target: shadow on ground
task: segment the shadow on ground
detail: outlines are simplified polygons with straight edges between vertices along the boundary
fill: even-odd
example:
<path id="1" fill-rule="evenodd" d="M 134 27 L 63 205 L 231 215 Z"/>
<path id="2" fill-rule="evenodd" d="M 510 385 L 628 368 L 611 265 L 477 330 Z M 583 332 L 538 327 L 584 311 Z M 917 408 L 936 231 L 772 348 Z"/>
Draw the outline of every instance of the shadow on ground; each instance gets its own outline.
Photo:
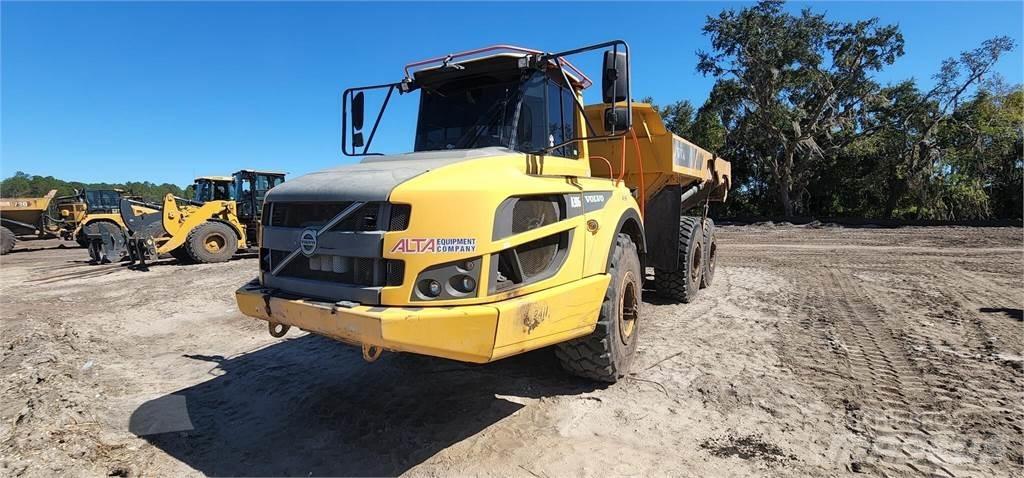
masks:
<path id="1" fill-rule="evenodd" d="M 994 307 L 983 307 L 978 310 L 983 313 L 998 314 L 1002 314 L 1013 320 L 1020 321 L 1024 321 L 1024 310 L 1016 308 Z"/>
<path id="2" fill-rule="evenodd" d="M 358 349 L 310 334 L 230 359 L 217 356 L 187 356 L 192 359 L 213 362 L 222 375 L 205 382 L 144 403 L 131 416 L 130 431 L 202 473 L 217 476 L 387 476 L 400 474 L 453 444 L 478 433 L 523 407 L 494 395 L 537 397 L 578 394 L 594 390 L 595 384 L 572 378 L 562 373 L 549 350 L 542 350 L 482 366 L 404 354 L 386 354 L 373 365 L 364 362 Z"/>

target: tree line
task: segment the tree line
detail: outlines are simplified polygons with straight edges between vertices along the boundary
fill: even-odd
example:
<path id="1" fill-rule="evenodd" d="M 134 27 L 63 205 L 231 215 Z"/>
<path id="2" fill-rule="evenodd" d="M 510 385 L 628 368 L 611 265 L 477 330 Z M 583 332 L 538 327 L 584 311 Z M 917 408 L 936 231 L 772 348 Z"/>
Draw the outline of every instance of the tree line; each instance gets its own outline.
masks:
<path id="1" fill-rule="evenodd" d="M 167 193 L 190 199 L 193 197 L 193 186 L 189 185 L 184 189 L 176 185 L 168 183 L 156 184 L 147 181 L 139 182 L 111 183 L 85 183 L 74 181 L 67 181 L 49 176 L 31 175 L 18 170 L 12 177 L 4 179 L 0 184 L 0 197 L 39 197 L 54 189 L 58 191 L 57 196 L 67 196 L 74 195 L 76 191 L 121 189 L 132 195 L 139 196 L 149 201 L 160 202 Z"/>
<path id="2" fill-rule="evenodd" d="M 925 90 L 913 79 L 882 85 L 873 77 L 904 54 L 904 40 L 898 26 L 881 24 L 877 18 L 848 22 L 833 21 L 807 7 L 797 14 L 786 12 L 782 1 L 764 1 L 740 10 L 729 9 L 707 19 L 702 31 L 711 41 L 711 49 L 697 52 L 697 71 L 716 80 L 707 101 L 698 108 L 686 100 L 658 108 L 670 130 L 731 161 L 734 179 L 730 198 L 717 213 L 723 216 L 813 216 L 963 220 L 970 219 L 1016 219 L 1022 217 L 1022 145 L 1024 141 L 1024 87 L 1007 84 L 991 71 L 1001 57 L 1016 48 L 1012 39 L 1000 35 L 944 61 L 933 77 L 934 85 Z"/>

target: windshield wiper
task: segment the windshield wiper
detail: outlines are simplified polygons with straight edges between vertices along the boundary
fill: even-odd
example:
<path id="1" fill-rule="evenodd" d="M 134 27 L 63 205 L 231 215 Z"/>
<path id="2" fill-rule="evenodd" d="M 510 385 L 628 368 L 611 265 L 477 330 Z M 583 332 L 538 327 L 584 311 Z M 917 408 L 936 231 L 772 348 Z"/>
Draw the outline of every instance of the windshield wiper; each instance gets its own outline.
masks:
<path id="1" fill-rule="evenodd" d="M 483 114 L 478 121 L 455 142 L 453 149 L 467 149 L 473 147 L 483 132 L 489 129 L 499 117 L 497 113 L 504 110 L 504 108 L 507 104 L 507 94 L 505 99 L 496 103 Z"/>

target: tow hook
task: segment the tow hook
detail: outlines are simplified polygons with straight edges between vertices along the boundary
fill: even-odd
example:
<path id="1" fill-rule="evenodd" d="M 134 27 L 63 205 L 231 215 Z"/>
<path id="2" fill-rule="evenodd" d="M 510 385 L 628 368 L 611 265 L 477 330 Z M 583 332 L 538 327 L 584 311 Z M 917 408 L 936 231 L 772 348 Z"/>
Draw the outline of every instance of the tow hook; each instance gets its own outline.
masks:
<path id="1" fill-rule="evenodd" d="M 381 347 L 374 345 L 364 344 L 362 346 L 362 355 L 364 360 L 369 363 L 372 363 L 379 359 L 383 351 Z"/>
<path id="2" fill-rule="evenodd" d="M 290 330 L 290 325 L 285 324 L 281 324 L 273 322 L 268 322 L 269 330 L 270 335 L 276 338 L 280 338 L 284 336 Z M 365 356 L 365 350 L 364 353 Z"/>

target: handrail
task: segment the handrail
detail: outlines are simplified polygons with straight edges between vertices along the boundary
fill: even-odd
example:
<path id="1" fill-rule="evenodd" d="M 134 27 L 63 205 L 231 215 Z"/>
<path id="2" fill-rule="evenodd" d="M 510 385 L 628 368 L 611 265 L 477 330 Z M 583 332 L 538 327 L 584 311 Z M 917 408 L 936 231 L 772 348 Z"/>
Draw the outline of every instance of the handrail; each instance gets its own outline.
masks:
<path id="1" fill-rule="evenodd" d="M 407 79 L 413 79 L 413 68 L 440 62 L 449 62 L 455 59 L 492 51 L 500 51 L 504 50 L 529 54 L 542 54 L 542 51 L 512 45 L 500 44 L 436 57 L 410 63 L 404 66 L 404 71 Z M 583 89 L 587 88 L 593 84 L 593 81 L 577 67 L 567 60 L 563 58 L 559 58 L 561 64 L 570 68 L 574 73 L 580 77 Z"/>

